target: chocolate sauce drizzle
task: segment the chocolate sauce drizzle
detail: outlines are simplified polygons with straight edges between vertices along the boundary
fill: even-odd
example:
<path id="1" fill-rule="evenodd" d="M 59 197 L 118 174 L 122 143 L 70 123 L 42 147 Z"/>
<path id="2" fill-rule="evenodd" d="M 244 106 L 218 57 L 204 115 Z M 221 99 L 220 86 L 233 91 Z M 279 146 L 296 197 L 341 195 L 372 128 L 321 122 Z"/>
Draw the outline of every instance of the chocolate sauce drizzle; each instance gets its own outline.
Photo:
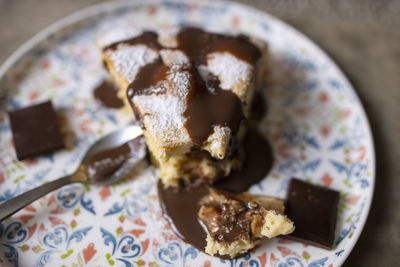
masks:
<path id="1" fill-rule="evenodd" d="M 117 42 L 105 47 L 104 50 L 116 50 L 120 44 L 135 45 L 139 44 L 143 44 L 151 48 L 151 49 L 158 50 L 162 49 L 162 47 L 158 42 L 158 34 L 150 31 L 145 31 L 139 36 L 129 39 Z"/>
<path id="2" fill-rule="evenodd" d="M 233 93 L 227 90 L 220 88 L 218 78 L 212 75 L 205 77 L 201 77 L 198 71 L 198 67 L 207 63 L 207 54 L 214 52 L 228 52 L 249 63 L 255 65 L 261 57 L 261 53 L 259 49 L 249 41 L 247 37 L 243 36 L 230 36 L 212 33 L 208 33 L 200 29 L 191 27 L 187 27 L 180 30 L 177 36 L 178 45 L 177 48 L 185 53 L 191 62 L 191 66 L 186 69 L 191 75 L 188 99 L 186 109 L 183 114 L 185 118 L 185 126 L 191 138 L 192 142 L 196 145 L 201 146 L 213 130 L 213 127 L 217 125 L 230 127 L 233 136 L 238 131 L 240 124 L 244 119 L 244 115 L 241 100 Z M 160 56 L 155 62 L 143 66 L 139 71 L 134 81 L 128 86 L 127 95 L 136 117 L 140 121 L 140 114 L 132 100 L 133 96 L 137 95 L 160 94 L 165 92 L 157 86 L 163 81 L 168 73 L 172 70 L 163 63 Z M 105 50 L 109 49 L 116 50 L 119 44 L 127 44 L 132 45 L 139 44 L 143 44 L 155 50 L 159 50 L 163 48 L 157 41 L 158 35 L 153 32 L 146 31 L 139 36 L 130 39 L 115 43 L 105 48 Z"/>
<path id="3" fill-rule="evenodd" d="M 205 81 L 201 78 L 199 72 L 194 68 L 192 68 L 192 82 L 186 109 L 183 114 L 186 119 L 185 126 L 193 142 L 200 147 L 212 132 L 214 125 L 227 126 L 232 130 L 233 136 L 239 128 L 240 124 L 244 120 L 244 115 L 241 101 L 236 95 L 229 91 L 220 88 L 218 78 L 210 74 Z"/>
<path id="4" fill-rule="evenodd" d="M 184 113 L 186 120 L 185 126 L 187 129 L 192 140 L 195 144 L 200 145 L 206 140 L 215 125 L 228 126 L 232 131 L 233 136 L 237 131 L 244 117 L 241 101 L 236 95 L 229 91 L 220 88 L 218 78 L 210 74 L 203 80 L 197 70 L 197 68 L 192 68 L 192 75 L 193 79 L 191 85 L 187 108 Z M 261 57 L 261 53 L 259 49 L 250 42 L 243 36 L 236 37 L 212 33 L 208 33 L 196 28 L 188 27 L 181 30 L 177 36 L 178 42 L 178 48 L 183 51 L 189 58 L 193 66 L 197 67 L 200 65 L 207 64 L 207 54 L 220 51 L 228 52 L 249 63 L 255 65 Z"/>
<path id="5" fill-rule="evenodd" d="M 228 52 L 245 61 L 253 65 L 255 65 L 261 57 L 261 52 L 255 45 L 248 41 L 248 37 L 243 35 L 235 36 L 231 36 L 213 33 L 208 33 L 200 29 L 192 27 L 187 27 L 180 30 L 177 37 L 178 41 L 178 48 L 184 51 L 190 59 L 196 66 L 207 63 L 207 54 L 214 52 Z"/>
<path id="6" fill-rule="evenodd" d="M 157 58 L 157 60 L 144 66 L 140 69 L 135 79 L 129 87 L 128 92 L 128 99 L 130 99 L 136 95 L 148 95 L 156 93 L 153 88 L 157 87 L 157 94 L 164 93 L 166 90 L 160 90 L 157 85 L 166 79 L 167 74 L 170 68 L 163 64 L 161 58 Z"/>

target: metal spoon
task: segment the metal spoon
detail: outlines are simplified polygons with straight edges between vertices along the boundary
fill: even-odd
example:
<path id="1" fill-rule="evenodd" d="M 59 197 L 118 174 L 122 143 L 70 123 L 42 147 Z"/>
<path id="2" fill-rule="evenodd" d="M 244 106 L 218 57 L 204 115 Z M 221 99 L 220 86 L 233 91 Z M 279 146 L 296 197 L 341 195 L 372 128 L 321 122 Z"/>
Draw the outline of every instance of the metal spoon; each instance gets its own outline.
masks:
<path id="1" fill-rule="evenodd" d="M 141 128 L 135 125 L 132 125 L 105 136 L 97 141 L 89 148 L 77 170 L 72 174 L 58 179 L 35 188 L 5 202 L 0 205 L 0 222 L 44 195 L 65 185 L 76 182 L 94 184 L 109 184 L 117 181 L 126 176 L 139 161 L 145 157 L 146 153 L 146 148 Z M 103 177 L 96 175 L 91 175 L 90 168 L 91 160 L 99 154 L 116 148 L 132 140 L 135 144 L 132 154 L 129 159 L 123 162 L 121 166 L 116 166 L 117 170 Z"/>

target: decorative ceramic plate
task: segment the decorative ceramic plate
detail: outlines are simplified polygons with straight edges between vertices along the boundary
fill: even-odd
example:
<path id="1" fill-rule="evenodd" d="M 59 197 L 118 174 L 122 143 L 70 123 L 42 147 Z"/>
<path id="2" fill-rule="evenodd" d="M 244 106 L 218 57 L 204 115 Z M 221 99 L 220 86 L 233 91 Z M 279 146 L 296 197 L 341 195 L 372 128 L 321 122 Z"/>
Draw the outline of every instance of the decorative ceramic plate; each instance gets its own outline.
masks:
<path id="1" fill-rule="evenodd" d="M 340 191 L 340 198 L 335 248 L 330 251 L 279 238 L 264 242 L 246 257 L 229 261 L 209 256 L 178 239 L 162 216 L 156 193 L 157 176 L 154 167 L 144 164 L 122 182 L 109 186 L 87 186 L 79 184 L 70 185 L 47 195 L 0 224 L 0 265 L 41 266 L 277 266 L 340 266 L 351 251 L 363 228 L 371 204 L 374 182 L 375 164 L 372 138 L 366 115 L 354 90 L 342 73 L 326 54 L 300 33 L 272 16 L 240 4 L 215 1 L 202 1 L 197 3 L 169 1 L 124 2 L 114 1 L 86 9 L 56 23 L 33 38 L 11 56 L 0 69 L 0 97 L 2 101 L 0 113 L 0 203 L 25 191 L 74 171 L 88 146 L 101 136 L 125 125 L 133 118 L 132 113 L 104 108 L 95 101 L 91 92 L 107 75 L 103 69 L 95 42 L 100 29 L 130 26 L 162 26 L 188 23 L 215 30 L 234 30 L 259 37 L 269 43 L 271 54 L 271 69 L 262 92 L 268 102 L 268 113 L 258 128 L 272 144 L 274 151 L 274 162 L 272 170 L 264 180 L 250 189 L 253 193 L 284 197 L 290 177 L 296 177 Z M 8 118 L 5 111 L 44 101 L 50 98 L 59 114 L 68 148 L 50 155 L 20 162 L 16 160 Z"/>

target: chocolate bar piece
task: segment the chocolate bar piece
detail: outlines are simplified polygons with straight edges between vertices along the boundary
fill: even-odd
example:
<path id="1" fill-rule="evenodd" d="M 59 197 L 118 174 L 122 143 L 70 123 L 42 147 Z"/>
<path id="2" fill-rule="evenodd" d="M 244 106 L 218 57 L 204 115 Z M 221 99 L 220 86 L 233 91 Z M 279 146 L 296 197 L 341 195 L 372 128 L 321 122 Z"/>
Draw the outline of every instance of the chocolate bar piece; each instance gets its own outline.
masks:
<path id="1" fill-rule="evenodd" d="M 294 223 L 296 227 L 294 232 L 291 234 L 284 237 L 327 249 L 331 249 L 334 247 L 336 222 L 339 197 L 339 193 L 328 188 L 315 185 L 296 179 L 292 179 L 290 183 L 287 197 L 286 210 L 287 215 Z"/>
<path id="2" fill-rule="evenodd" d="M 48 101 L 43 103 L 25 108 L 9 112 L 9 117 L 14 140 L 15 147 L 17 158 L 21 160 L 54 151 L 55 150 L 64 147 L 64 142 L 61 134 L 57 117 L 51 102 Z"/>

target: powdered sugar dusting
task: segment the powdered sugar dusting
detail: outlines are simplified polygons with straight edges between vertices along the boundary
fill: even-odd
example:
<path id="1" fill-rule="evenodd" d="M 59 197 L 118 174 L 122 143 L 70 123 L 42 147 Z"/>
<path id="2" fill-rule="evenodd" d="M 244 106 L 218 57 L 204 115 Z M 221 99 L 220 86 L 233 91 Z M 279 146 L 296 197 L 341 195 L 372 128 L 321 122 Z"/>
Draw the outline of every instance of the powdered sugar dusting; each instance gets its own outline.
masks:
<path id="1" fill-rule="evenodd" d="M 216 125 L 216 126 L 213 127 L 213 133 L 208 137 L 207 141 L 218 140 L 224 139 L 225 137 L 230 136 L 231 132 L 231 130 L 229 127 Z"/>
<path id="2" fill-rule="evenodd" d="M 205 143 L 205 149 L 210 152 L 213 157 L 221 159 L 225 157 L 226 149 L 228 147 L 230 138 L 231 136 L 231 130 L 230 128 L 225 126 L 216 125 L 213 127 L 213 131 L 207 139 Z"/>
<path id="3" fill-rule="evenodd" d="M 169 83 L 168 84 L 168 90 L 167 88 L 168 93 L 171 93 L 178 96 L 186 101 L 190 85 L 190 74 L 186 71 L 171 71 L 168 75 L 167 80 L 168 78 Z"/>
<path id="4" fill-rule="evenodd" d="M 219 78 L 220 82 L 220 87 L 225 90 L 230 90 L 241 82 L 248 83 L 250 79 L 253 67 L 251 65 L 237 58 L 231 54 L 227 52 L 216 52 L 208 55 L 207 64 L 207 69 L 213 74 Z"/>
<path id="5" fill-rule="evenodd" d="M 158 140 L 165 144 L 173 143 L 179 141 L 189 140 L 179 132 L 184 128 L 184 120 L 183 113 L 185 109 L 181 99 L 177 96 L 164 94 L 159 95 L 139 95 L 134 97 L 135 104 L 143 115 L 143 121 L 150 133 L 156 135 Z"/>
<path id="6" fill-rule="evenodd" d="M 188 58 L 185 53 L 179 50 L 164 49 L 160 51 L 160 54 L 165 65 L 166 65 L 174 69 L 179 69 L 183 67 L 187 67 L 190 63 L 189 59 Z"/>
<path id="7" fill-rule="evenodd" d="M 167 77 L 167 80 L 159 85 L 166 88 L 166 93 L 157 95 L 156 94 L 148 95 L 137 95 L 133 97 L 133 101 L 139 110 L 143 117 L 143 121 L 150 133 L 156 135 L 157 139 L 164 145 L 175 144 L 179 142 L 190 142 L 189 134 L 184 126 L 185 120 L 183 114 L 185 110 L 186 100 L 188 93 L 190 81 L 189 73 L 185 71 L 173 71 L 171 70 Z"/>
<path id="8" fill-rule="evenodd" d="M 135 78 L 140 68 L 145 65 L 154 61 L 158 56 L 157 52 L 151 49 L 144 45 L 135 45 L 133 46 L 125 44 L 119 44 L 116 50 L 107 50 L 106 53 L 109 57 L 112 62 L 117 73 L 121 74 L 128 82 L 132 82 Z"/>
<path id="9" fill-rule="evenodd" d="M 178 44 L 177 39 L 177 35 L 179 31 L 179 28 L 177 27 L 171 27 L 173 26 L 157 30 L 158 38 L 158 42 L 163 46 L 169 48 L 176 48 Z"/>

